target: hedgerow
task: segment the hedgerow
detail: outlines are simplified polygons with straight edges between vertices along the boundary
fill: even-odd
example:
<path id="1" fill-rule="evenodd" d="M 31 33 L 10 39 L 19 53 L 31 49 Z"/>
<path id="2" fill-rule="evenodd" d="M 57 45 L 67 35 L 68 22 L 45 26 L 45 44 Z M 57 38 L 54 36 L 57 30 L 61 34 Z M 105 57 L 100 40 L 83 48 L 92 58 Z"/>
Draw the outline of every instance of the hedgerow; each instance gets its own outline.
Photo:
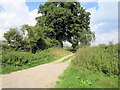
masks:
<path id="1" fill-rule="evenodd" d="M 88 69 L 92 70 L 92 69 L 101 71 L 105 73 L 106 74 L 112 74 L 117 75 L 118 73 L 118 44 L 111 44 L 109 45 L 101 44 L 98 46 L 96 46 L 84 48 L 80 48 L 77 52 L 75 57 L 72 63 L 73 63 L 79 66 L 83 66 L 87 68 Z"/>
<path id="2" fill-rule="evenodd" d="M 23 69 L 28 68 L 42 64 L 46 63 L 51 62 L 60 58 L 69 54 L 70 54 L 70 52 L 63 49 L 57 48 L 58 47 L 54 47 L 47 49 L 39 51 L 37 51 L 34 55 L 32 52 L 16 51 L 13 49 L 3 49 L 2 52 L 2 73 L 7 73 L 18 70 L 19 69 Z"/>

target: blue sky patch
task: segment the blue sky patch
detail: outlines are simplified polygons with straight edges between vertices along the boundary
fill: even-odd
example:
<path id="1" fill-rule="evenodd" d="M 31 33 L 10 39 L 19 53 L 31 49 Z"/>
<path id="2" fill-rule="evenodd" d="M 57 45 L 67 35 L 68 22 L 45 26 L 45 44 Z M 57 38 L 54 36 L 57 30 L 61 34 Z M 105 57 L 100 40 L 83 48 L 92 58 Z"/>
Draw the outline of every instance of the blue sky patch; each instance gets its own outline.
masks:
<path id="1" fill-rule="evenodd" d="M 0 11 L 1 13 L 4 9 L 0 4 Z"/>
<path id="2" fill-rule="evenodd" d="M 30 12 L 35 9 L 38 9 L 40 4 L 44 4 L 46 2 L 26 2 L 26 4 L 28 7 Z"/>
<path id="3" fill-rule="evenodd" d="M 26 2 L 27 7 L 28 5 L 29 11 L 35 10 L 33 9 L 38 9 L 40 4 L 44 4 L 46 2 Z M 98 8 L 98 3 L 96 2 L 88 2 L 84 3 L 80 2 L 81 5 L 87 9 L 90 8 L 96 7 L 97 10 Z"/>
<path id="4" fill-rule="evenodd" d="M 87 9 L 90 8 L 96 7 L 97 10 L 98 8 L 98 2 L 88 2 L 86 3 L 80 2 L 81 5 Z"/>

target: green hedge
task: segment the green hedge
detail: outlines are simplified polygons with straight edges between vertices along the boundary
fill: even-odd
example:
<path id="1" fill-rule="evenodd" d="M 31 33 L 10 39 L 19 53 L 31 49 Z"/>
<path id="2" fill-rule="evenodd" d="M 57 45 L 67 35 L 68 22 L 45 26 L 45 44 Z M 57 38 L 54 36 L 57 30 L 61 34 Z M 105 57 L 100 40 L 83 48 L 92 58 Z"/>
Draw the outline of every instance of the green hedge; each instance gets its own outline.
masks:
<path id="1" fill-rule="evenodd" d="M 4 73 L 13 72 L 11 71 L 15 71 L 18 69 L 16 68 L 22 69 L 27 68 L 38 65 L 50 62 L 58 59 L 64 56 L 71 54 L 71 53 L 65 50 L 57 48 L 58 47 L 53 47 L 48 49 L 40 51 L 39 51 L 34 54 L 30 52 L 25 52 L 17 51 L 9 49 L 2 50 L 2 72 Z M 10 72 L 9 69 L 9 68 L 11 68 Z"/>
<path id="2" fill-rule="evenodd" d="M 106 75 L 107 73 L 110 74 L 118 75 L 118 44 L 113 45 L 113 44 L 108 45 L 100 44 L 102 45 L 92 47 L 84 48 L 80 48 L 77 52 L 73 61 L 71 61 L 75 64 L 79 66 L 83 66 L 91 70 L 92 70 L 92 69 L 101 71 L 105 73 Z"/>

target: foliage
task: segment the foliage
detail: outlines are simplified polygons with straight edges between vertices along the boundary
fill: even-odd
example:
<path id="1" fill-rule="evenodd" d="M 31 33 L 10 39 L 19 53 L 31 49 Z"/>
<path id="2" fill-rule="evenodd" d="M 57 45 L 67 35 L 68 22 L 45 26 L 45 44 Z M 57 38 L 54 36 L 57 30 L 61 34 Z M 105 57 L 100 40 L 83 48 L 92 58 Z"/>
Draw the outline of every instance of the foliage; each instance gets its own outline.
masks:
<path id="1" fill-rule="evenodd" d="M 49 1 L 44 4 L 45 5 L 40 5 L 39 8 L 38 13 L 40 13 L 43 15 L 41 16 L 36 18 L 37 22 L 38 23 L 34 26 L 29 26 L 25 24 L 23 25 L 19 31 L 17 28 L 11 28 L 8 32 L 4 33 L 4 38 L 7 40 L 11 47 L 15 48 L 17 50 L 31 51 L 32 53 L 36 53 L 37 50 L 42 50 L 55 46 L 59 46 L 60 44 L 63 48 L 63 41 L 67 41 L 66 40 L 72 44 L 73 50 L 74 51 L 76 51 L 78 48 L 78 43 L 82 44 L 80 45 L 82 46 L 86 45 L 90 45 L 90 42 L 95 40 L 95 33 L 91 31 L 89 26 L 90 22 L 90 16 L 89 18 L 90 13 L 86 11 L 83 7 L 81 7 L 80 3 L 76 1 L 77 2 L 49 2 Z"/>
<path id="2" fill-rule="evenodd" d="M 22 40 L 23 38 L 19 31 L 18 32 L 17 28 L 13 28 L 11 29 L 6 33 L 4 33 L 4 37 L 8 42 L 8 43 L 17 47 L 24 45 L 23 44 Z"/>
<path id="3" fill-rule="evenodd" d="M 113 45 L 115 44 L 106 45 L 102 44 L 101 45 L 92 47 L 84 48 L 80 48 L 77 52 L 75 57 L 77 58 L 74 58 L 73 63 L 77 64 L 79 66 L 83 66 L 91 70 L 92 69 L 98 70 L 103 72 L 107 74 L 113 74 L 118 75 L 118 44 Z"/>
<path id="4" fill-rule="evenodd" d="M 42 64 L 47 63 L 52 61 L 57 60 L 57 59 L 67 55 L 71 53 L 65 50 L 61 49 L 60 49 L 56 47 L 52 47 L 54 48 L 50 48 L 45 50 L 39 51 L 34 54 L 30 52 L 24 52 L 18 51 L 14 51 L 14 48 L 13 50 L 11 49 L 3 49 L 2 52 L 2 72 L 3 74 L 12 72 L 18 70 L 20 70 L 28 68 Z"/>
<path id="5" fill-rule="evenodd" d="M 26 32 L 27 33 L 27 37 L 26 35 L 25 40 L 28 42 L 26 44 L 30 46 L 31 51 L 34 53 L 37 52 L 35 51 L 40 49 L 43 50 L 47 48 L 51 47 L 55 45 L 59 45 L 59 42 L 57 40 L 48 38 L 50 30 L 51 31 L 53 30 L 50 28 L 44 27 L 46 26 L 42 27 L 38 26 L 33 26 L 23 25 L 21 29 L 23 31 L 24 37 Z"/>
<path id="6" fill-rule="evenodd" d="M 32 53 L 36 53 L 37 50 L 43 50 L 49 48 L 53 46 L 58 46 L 59 44 L 59 42 L 57 40 L 49 38 L 48 35 L 49 37 L 49 32 L 53 29 L 48 28 L 44 26 L 44 27 L 37 26 L 33 26 L 23 25 L 21 29 L 21 30 L 18 31 L 17 29 L 9 29 L 11 30 L 5 33 L 4 32 L 4 36 L 10 45 L 12 47 L 16 48 L 17 51 L 19 48 L 20 48 L 24 50 L 25 51 L 29 51 L 29 49 Z"/>
<path id="7" fill-rule="evenodd" d="M 89 18 L 90 13 L 86 11 L 83 7 L 81 7 L 80 3 L 76 1 L 77 2 L 47 2 L 43 5 L 41 5 L 40 4 L 38 13 L 40 13 L 43 15 L 41 16 L 36 18 L 37 22 L 37 25 L 42 26 L 46 26 L 50 28 L 53 28 L 52 33 L 50 33 L 53 37 L 61 43 L 61 46 L 63 46 L 63 41 L 67 40 L 68 41 L 71 43 L 73 48 L 76 48 L 79 42 L 83 45 L 89 45 L 91 41 L 95 39 L 95 35 L 94 32 L 91 31 L 89 26 L 90 22 L 90 16 Z"/>
<path id="8" fill-rule="evenodd" d="M 58 63 L 62 63 L 67 61 L 71 59 L 73 56 L 71 56 L 67 58 L 60 62 Z"/>
<path id="9" fill-rule="evenodd" d="M 64 74 L 59 77 L 61 80 L 56 87 L 59 88 L 118 88 L 118 77 L 119 79 L 120 75 L 118 73 L 118 44 L 114 44 L 110 42 L 108 45 L 102 44 L 101 44 L 98 46 L 89 47 L 85 48 L 79 48 L 76 53 L 74 58 L 72 59 L 71 64 L 65 71 Z M 117 76 L 119 75 L 119 77 Z"/>
<path id="10" fill-rule="evenodd" d="M 56 88 L 92 88 L 90 89 L 97 88 L 118 88 L 118 77 L 115 75 L 111 75 L 110 77 L 106 76 L 103 72 L 96 71 L 87 69 L 87 68 L 81 66 L 81 67 L 76 66 L 72 64 L 64 71 L 63 75 L 59 76 L 59 79 L 62 81 L 57 81 L 57 82 Z"/>
<path id="11" fill-rule="evenodd" d="M 7 44 L 9 43 L 5 40 L 0 40 L 0 45 Z"/>

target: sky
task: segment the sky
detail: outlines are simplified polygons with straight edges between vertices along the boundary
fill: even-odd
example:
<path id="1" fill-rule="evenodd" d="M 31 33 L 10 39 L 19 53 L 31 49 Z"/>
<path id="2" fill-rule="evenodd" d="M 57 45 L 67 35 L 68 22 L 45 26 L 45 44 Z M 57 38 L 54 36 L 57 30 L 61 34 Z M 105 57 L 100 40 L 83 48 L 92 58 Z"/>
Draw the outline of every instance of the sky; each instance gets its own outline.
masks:
<path id="1" fill-rule="evenodd" d="M 118 0 L 114 0 L 114 3 L 113 0 L 106 0 L 106 2 L 102 0 L 78 0 L 83 7 L 87 9 L 85 10 L 91 13 L 90 18 L 90 26 L 91 30 L 95 32 L 96 40 L 91 44 L 93 45 L 97 45 L 101 43 L 107 44 L 109 41 L 113 41 L 113 43 L 117 43 L 118 41 Z M 37 14 L 38 10 L 40 4 L 44 4 L 46 2 L 40 1 L 42 2 L 35 1 L 37 2 L 33 2 L 33 0 L 8 0 L 0 0 L 0 40 L 4 40 L 3 35 L 6 32 L 11 28 L 15 28 L 15 27 L 19 28 L 24 24 L 26 24 L 34 26 L 36 24 L 35 17 L 40 16 L 41 16 L 41 14 Z M 65 44 L 70 44 L 67 42 L 65 42 Z"/>

